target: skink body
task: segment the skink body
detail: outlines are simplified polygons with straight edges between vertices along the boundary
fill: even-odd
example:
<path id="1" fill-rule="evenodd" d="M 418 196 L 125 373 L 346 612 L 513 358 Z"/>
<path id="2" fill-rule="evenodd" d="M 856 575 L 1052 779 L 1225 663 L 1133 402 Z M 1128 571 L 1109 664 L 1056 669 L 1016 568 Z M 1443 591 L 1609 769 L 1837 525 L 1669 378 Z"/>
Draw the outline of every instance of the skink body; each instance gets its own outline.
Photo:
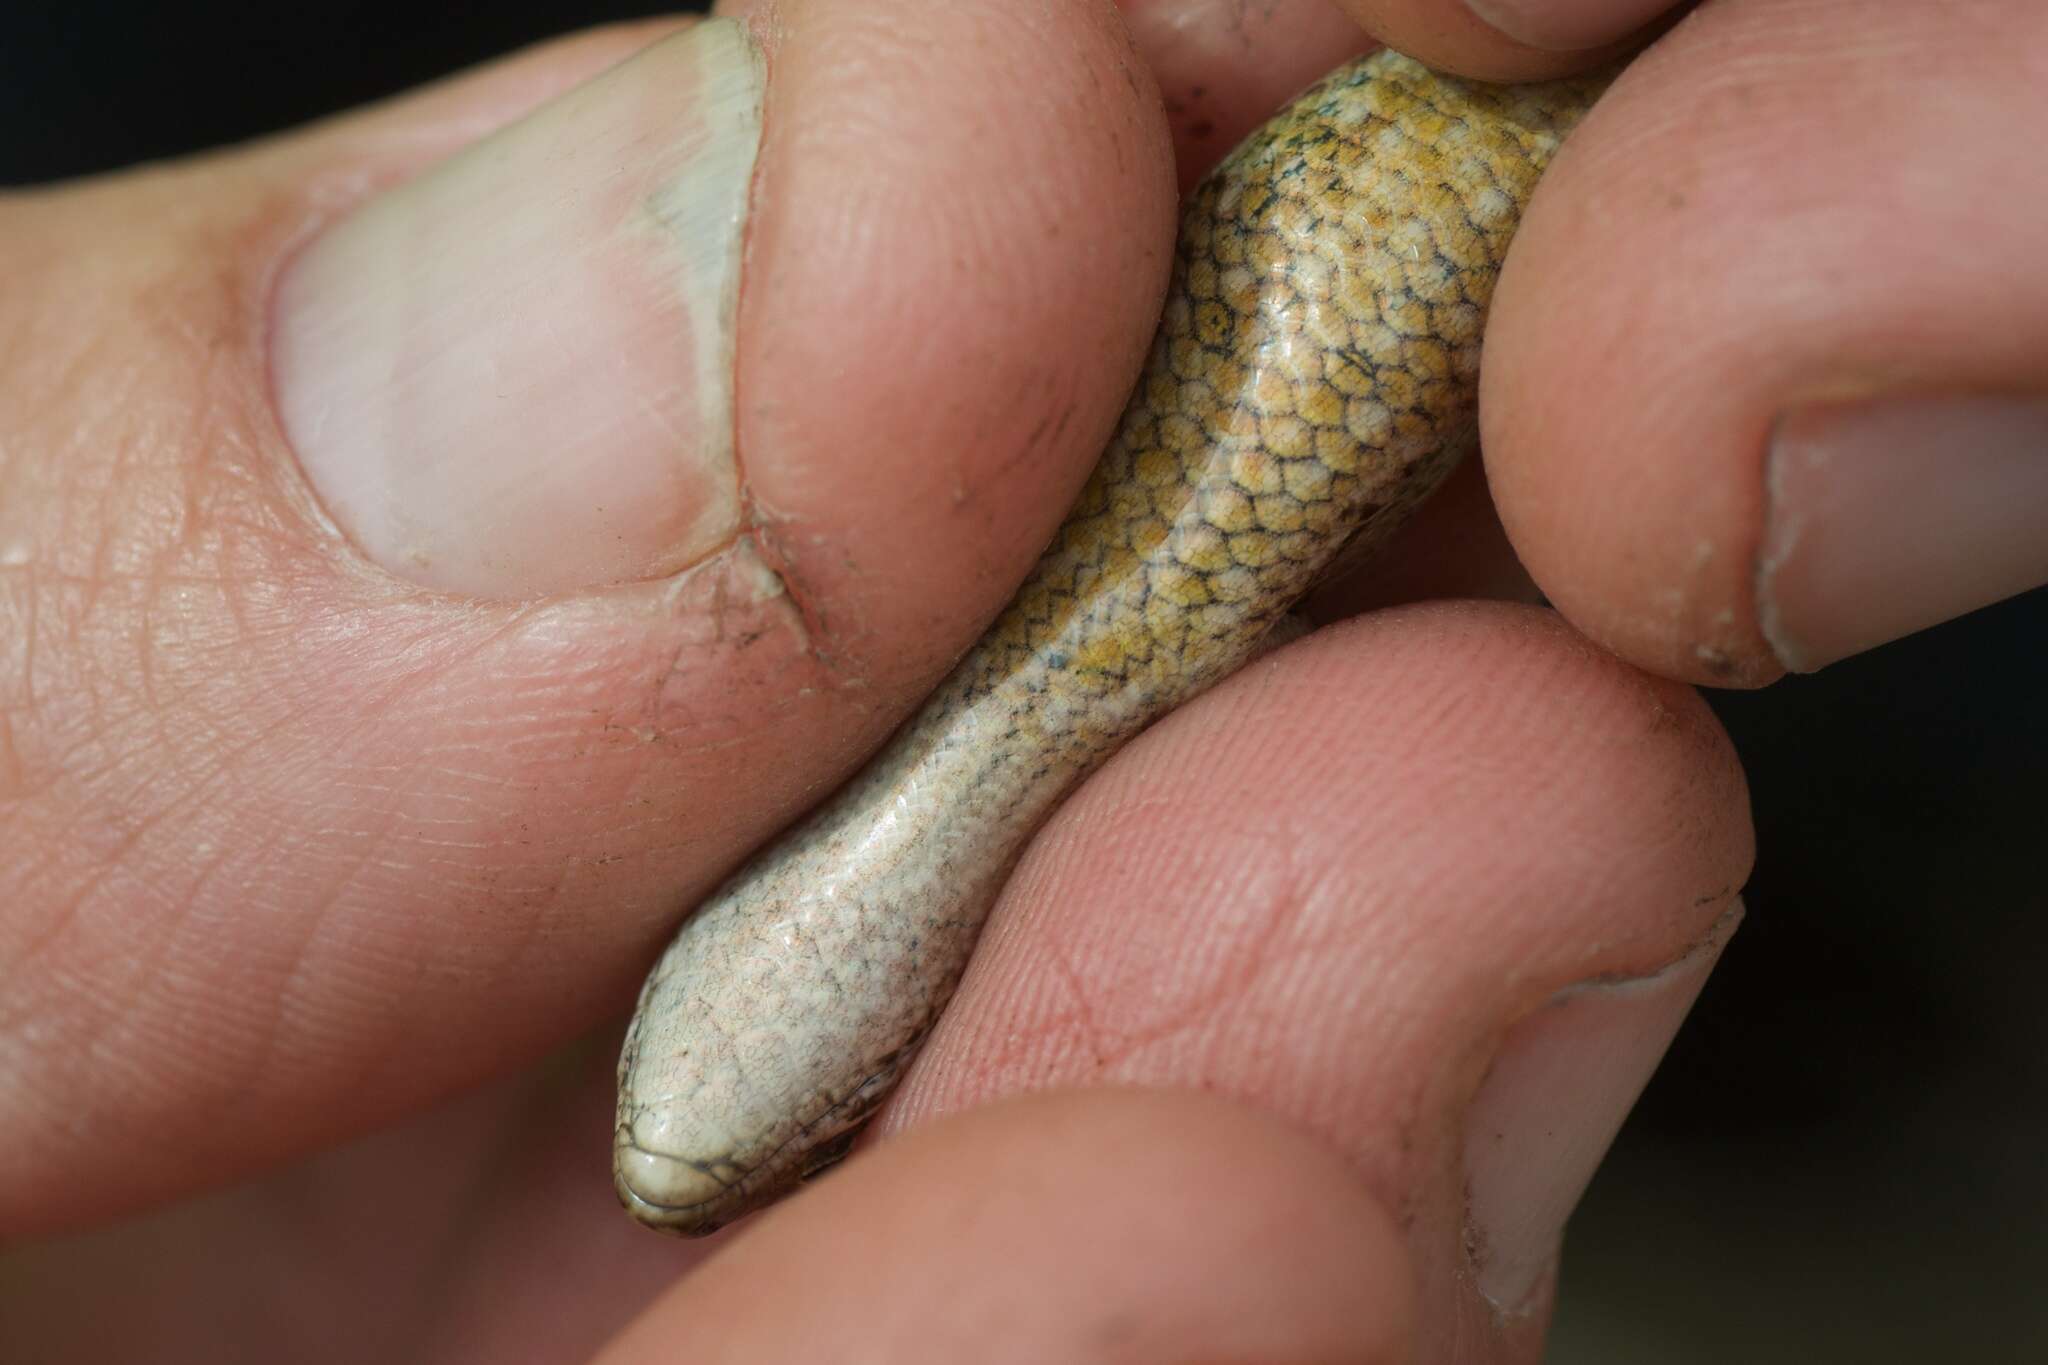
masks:
<path id="1" fill-rule="evenodd" d="M 1057 538 L 1006 611 L 921 710 L 848 786 L 754 859 L 689 919 L 648 980 L 620 1058 L 616 1188 L 636 1218 L 676 1232 L 706 1232 L 780 1195 L 833 1154 L 887 1093 L 946 1004 L 999 889 L 1029 836 L 1076 783 L 1149 722 L 1239 667 L 1332 562 L 1378 545 L 1474 442 L 1480 341 L 1494 281 L 1530 190 L 1603 81 L 1492 88 L 1443 78 L 1394 53 L 1375 53 L 1317 84 L 1228 158 L 1189 200 L 1159 336 L 1118 431 Z"/>

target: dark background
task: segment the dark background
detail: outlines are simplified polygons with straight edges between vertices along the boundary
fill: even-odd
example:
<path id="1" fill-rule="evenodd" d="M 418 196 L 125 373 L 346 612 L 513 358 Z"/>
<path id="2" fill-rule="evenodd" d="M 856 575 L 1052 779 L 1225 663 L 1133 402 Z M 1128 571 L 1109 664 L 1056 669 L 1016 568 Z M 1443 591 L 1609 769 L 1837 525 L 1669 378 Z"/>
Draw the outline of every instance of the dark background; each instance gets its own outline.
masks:
<path id="1" fill-rule="evenodd" d="M 2048 1030 L 2040 978 L 2048 964 L 2048 906 L 2039 853 L 2048 767 L 2048 592 L 2037 593 L 1767 692 L 1712 696 L 1751 773 L 1761 850 L 1745 925 L 1573 1224 L 1552 1359 L 1564 1365 L 2048 1360 Z M 613 4 L 459 3 L 145 6 L 107 0 L 27 6 L 0 2 L 0 185 L 66 177 L 248 137 L 391 92 L 541 37 L 657 9 Z"/>

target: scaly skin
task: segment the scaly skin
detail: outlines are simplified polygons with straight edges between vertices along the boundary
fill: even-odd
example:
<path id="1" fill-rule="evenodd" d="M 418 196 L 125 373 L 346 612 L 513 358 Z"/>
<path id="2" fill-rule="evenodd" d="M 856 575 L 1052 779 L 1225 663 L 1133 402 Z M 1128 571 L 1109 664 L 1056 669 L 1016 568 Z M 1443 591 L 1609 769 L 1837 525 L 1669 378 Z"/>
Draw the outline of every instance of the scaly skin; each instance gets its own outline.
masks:
<path id="1" fill-rule="evenodd" d="M 1025 842 L 1063 796 L 1140 728 L 1234 670 L 1335 558 L 1377 545 L 1443 477 L 1475 437 L 1477 371 L 1486 306 L 1517 219 L 1540 173 L 1603 81 L 1492 88 L 1439 78 L 1408 59 L 1385 52 L 1346 67 L 1307 92 L 1221 165 L 1188 204 L 1161 330 L 1119 430 L 1050 549 L 989 633 L 858 778 L 742 870 L 687 922 L 647 982 L 621 1058 L 615 1183 L 630 1212 L 651 1226 L 700 1234 L 773 1200 L 835 1155 L 894 1083 L 952 993 L 987 911 Z"/>

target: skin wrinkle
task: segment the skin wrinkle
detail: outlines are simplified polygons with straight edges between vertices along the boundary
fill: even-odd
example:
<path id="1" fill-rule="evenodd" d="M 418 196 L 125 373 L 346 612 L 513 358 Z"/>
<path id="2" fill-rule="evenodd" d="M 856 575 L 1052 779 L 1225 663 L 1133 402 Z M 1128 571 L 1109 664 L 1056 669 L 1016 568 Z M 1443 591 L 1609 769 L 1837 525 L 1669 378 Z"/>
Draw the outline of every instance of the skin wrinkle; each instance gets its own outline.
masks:
<path id="1" fill-rule="evenodd" d="M 668 590 L 666 612 L 677 630 L 664 662 L 650 670 L 642 710 L 644 721 L 632 728 L 687 755 L 709 755 L 748 741 L 764 725 L 815 704 L 819 691 L 858 695 L 866 686 L 863 674 L 835 664 L 841 656 L 818 647 L 827 634 L 823 619 L 807 620 L 790 577 L 757 557 L 757 568 L 778 578 L 782 592 L 734 607 L 726 587 L 736 572 L 733 561 L 766 534 L 758 529 L 723 556 L 686 573 Z M 709 692 L 700 683 L 706 675 L 727 680 L 722 688 Z M 738 628 L 732 616 L 743 610 L 750 624 Z M 708 638 L 695 628 L 707 618 L 712 624 Z M 791 686 L 797 668 L 806 682 Z"/>
<path id="2" fill-rule="evenodd" d="M 131 1049 L 113 1045 L 130 1016 L 113 1001 L 132 1001 L 147 994 L 146 984 L 155 979 L 153 945 L 142 945 L 124 955 L 125 973 L 101 963 L 91 980 L 79 981 L 58 964 L 27 978 L 44 981 L 46 993 L 29 997 L 31 1013 L 67 1022 L 66 1051 L 86 1057 L 92 1070 L 109 1084 L 127 1083 L 135 1094 L 178 1095 L 182 1081 L 193 1073 L 190 1057 L 178 1077 L 140 1068 Z M 126 865 L 114 864 L 88 882 L 89 890 L 120 879 L 132 883 L 126 888 L 137 902 L 148 903 L 155 888 L 132 880 Z M 60 930 L 78 925 L 86 914 L 84 895 L 60 903 Z M 23 1027 L 29 1020 L 9 1019 L 4 1035 L 19 1041 L 34 1041 L 34 1029 Z M 169 901 L 171 918 L 162 935 L 168 937 L 181 917 L 191 912 L 189 902 Z M 70 1008 L 50 1008 L 49 995 L 71 1004 Z M 175 1146 L 177 1135 L 152 1130 L 152 1142 L 169 1135 Z M 111 984 L 111 994 L 103 993 L 102 986 Z"/>
<path id="3" fill-rule="evenodd" d="M 798 647 L 830 673 L 837 671 L 825 645 L 825 622 L 798 582 L 798 572 L 771 529 L 772 515 L 763 505 L 748 471 L 749 442 L 745 425 L 750 387 L 749 349 L 735 344 L 731 363 L 732 390 L 727 408 L 729 439 L 740 522 L 724 552 L 735 557 L 745 541 L 751 540 L 760 565 L 781 584 L 779 622 L 794 632 Z M 754 237 L 750 231 L 743 238 L 737 264 L 738 278 L 731 292 L 732 318 L 742 317 L 753 276 Z M 761 17 L 748 22 L 764 86 L 775 81 L 778 45 L 764 39 L 763 29 L 773 24 L 772 18 Z M 757 155 L 752 164 L 743 215 L 751 224 L 761 197 L 767 158 Z M 767 148 L 778 131 L 774 101 L 760 101 L 757 147 Z M 721 610 L 718 635 L 725 633 Z M 723 604 L 723 580 L 718 601 Z"/>
<path id="4" fill-rule="evenodd" d="M 168 982 L 182 981 L 190 973 L 179 970 L 186 965 L 208 960 L 210 947 L 222 941 L 220 927 L 212 922 L 215 916 L 206 916 L 198 930 L 191 929 L 205 899 L 200 893 L 228 857 L 264 847 L 265 839 L 262 831 L 252 830 L 242 832 L 249 845 L 230 845 L 218 840 L 205 841 L 213 857 L 193 870 L 198 874 L 184 881 L 177 889 L 178 912 L 164 920 L 162 940 L 138 960 L 160 963 L 158 979 Z M 302 954 L 301 935 L 282 956 L 295 962 Z M 178 951 L 176 944 L 182 938 L 199 951 Z M 318 920 L 318 915 L 308 917 L 308 927 Z"/>
<path id="5" fill-rule="evenodd" d="M 1174 993 L 1172 1008 L 1158 1012 L 1143 1026 L 1118 1033 L 1116 1048 L 1102 1048 L 1104 1070 L 1177 1040 L 1197 1040 L 1210 1035 L 1214 1020 L 1230 1017 L 1237 1002 L 1263 998 L 1255 983 L 1272 973 L 1285 974 L 1296 962 L 1317 951 L 1314 941 L 1295 941 L 1312 913 L 1309 898 L 1299 882 L 1299 841 L 1282 843 L 1268 831 L 1222 846 L 1202 849 L 1203 856 L 1213 855 L 1214 871 L 1219 877 L 1232 876 L 1233 895 L 1223 898 L 1238 909 L 1231 922 L 1210 921 L 1204 939 L 1196 943 L 1176 942 L 1162 949 L 1179 953 L 1190 984 Z M 1261 870 L 1255 886 L 1243 881 L 1244 869 Z M 1237 926 L 1257 927 L 1250 935 L 1230 932 Z M 1261 852 L 1247 854 L 1241 851 L 1256 843 Z M 1247 895 L 1257 891 L 1256 907 Z"/>
<path id="6" fill-rule="evenodd" d="M 81 489 L 65 501 L 66 506 L 117 504 L 114 514 L 95 518 L 96 525 L 137 526 L 145 532 L 143 557 L 117 567 L 111 560 L 111 535 L 93 538 L 91 567 L 83 575 L 49 567 L 47 559 L 36 571 L 45 582 L 63 578 L 84 589 L 65 614 L 68 630 L 81 637 L 91 634 L 90 622 L 103 615 L 134 624 L 125 668 L 96 674 L 115 686 L 69 688 L 70 698 L 86 709 L 80 744 L 104 751 L 109 733 L 126 727 L 108 716 L 150 717 L 154 742 L 135 747 L 142 752 L 181 751 L 163 730 L 178 708 L 164 708 L 160 684 L 159 647 L 169 634 L 165 621 L 187 617 L 176 605 L 162 611 L 159 606 L 179 581 L 175 561 L 209 547 L 198 540 L 194 529 L 203 519 L 193 508 L 211 498 L 205 478 L 224 464 L 218 460 L 182 474 L 168 500 L 156 512 L 118 504 L 149 495 L 155 485 L 140 467 L 142 442 L 77 433 L 110 453 L 110 463 L 79 462 L 80 475 L 100 473 L 90 489 Z M 170 337 L 175 348 L 192 357 L 202 388 L 218 390 L 224 346 L 221 337 L 186 327 Z M 212 402 L 194 408 L 195 429 L 179 434 L 200 449 L 235 449 L 230 423 L 235 405 L 231 391 L 226 407 Z M 178 805 L 162 807 L 140 823 L 123 822 L 115 855 L 141 841 L 160 820 L 179 813 Z M 109 594 L 125 583 L 133 590 L 123 597 L 140 600 L 137 610 L 121 611 L 109 606 Z M 231 744 L 213 753 L 205 783 L 219 776 L 233 755 Z M 90 882 L 58 901 L 78 914 L 96 885 Z M 77 749 L 57 756 L 54 770 L 78 777 Z M 193 579 L 218 591 L 227 591 L 218 575 L 204 574 Z M 105 829 L 105 811 L 98 811 L 94 828 Z M 156 328 L 153 317 L 145 313 L 141 325 Z M 73 650 L 76 655 L 92 658 L 91 650 Z M 42 596 L 30 587 L 32 602 Z"/>
<path id="7" fill-rule="evenodd" d="M 231 737 L 218 733 L 216 745 L 170 746 L 172 752 L 203 754 L 208 761 L 204 773 L 188 772 L 184 800 L 156 807 L 138 823 L 125 827 L 121 846 L 97 866 L 100 873 L 70 894 L 67 924 L 75 922 L 111 878 L 127 876 L 129 861 L 124 852 L 134 850 L 158 825 L 185 816 L 189 808 L 210 809 L 216 788 L 235 779 L 247 756 L 269 745 L 278 734 L 305 719 L 312 707 L 308 703 L 274 717 L 257 730 Z M 320 981 L 320 973 L 303 970 L 302 965 L 350 879 L 357 877 L 384 841 L 373 839 L 313 913 L 303 916 L 292 954 L 301 966 L 285 965 L 269 1026 L 246 1031 L 260 1036 L 261 1049 L 243 1070 L 245 1077 L 261 1076 L 267 1058 L 277 1052 L 281 1019 L 290 1011 L 292 980 Z M 172 914 L 143 917 L 156 933 L 159 946 L 178 940 L 208 878 L 204 875 L 182 886 Z M 383 698 L 367 698 L 368 709 L 374 714 L 397 701 L 416 680 L 409 674 L 398 679 Z M 162 953 L 151 951 L 132 957 L 138 976 L 145 962 Z M 192 717 L 203 720 L 209 713 L 204 707 L 185 708 Z M 147 746 L 121 746 L 118 752 L 137 753 Z M 244 1080 L 234 1092 L 246 1092 L 253 1082 Z M 488 638 L 472 647 L 477 651 L 496 641 Z M 52 927 L 52 939 L 66 927 L 61 923 Z M 103 1017 L 103 1023 L 111 1028 L 116 1020 Z M 117 986 L 113 995 L 127 994 Z M 174 952 L 169 960 L 183 960 Z M 104 822 L 104 810 L 95 819 Z M 395 1036 L 392 1052 L 399 1050 Z"/>
<path id="8" fill-rule="evenodd" d="M 50 1149 L 67 1123 L 124 1124 L 162 1094 L 162 1052 L 188 1046 L 215 1064 L 267 1050 L 276 1096 L 304 1086 L 303 1059 L 350 1064 L 345 1031 L 378 1007 L 363 970 L 359 925 L 405 908 L 421 921 L 406 936 L 438 958 L 464 953 L 461 940 L 443 947 L 426 916 L 433 883 L 458 886 L 459 909 L 489 908 L 488 947 L 545 930 L 535 916 L 610 872 L 530 866 L 496 882 L 524 903 L 484 895 L 478 865 L 517 833 L 492 819 L 532 803 L 557 774 L 588 783 L 588 806 L 628 788 L 675 808 L 675 763 L 611 753 L 596 774 L 568 773 L 564 752 L 602 716 L 545 683 L 539 652 L 570 658 L 544 613 L 454 609 L 374 577 L 298 518 L 297 479 L 266 434 L 260 357 L 236 353 L 245 318 L 260 333 L 263 312 L 221 292 L 224 278 L 261 275 L 293 205 L 260 182 L 255 186 L 182 173 L 144 186 L 143 203 L 165 209 L 164 230 L 144 234 L 147 251 L 90 253 L 59 299 L 35 264 L 80 226 L 59 213 L 35 211 L 9 225 L 7 304 L 27 299 L 25 326 L 8 332 L 6 390 L 29 425 L 0 440 L 0 463 L 35 512 L 28 564 L 1 565 L 0 806 L 10 846 L 0 882 L 25 895 L 7 926 L 0 1011 L 32 1016 L 4 1041 L 32 1148 Z M 614 705 L 681 626 L 598 603 L 571 617 L 597 657 L 569 685 Z M 284 1008 L 316 1032 L 294 1059 L 254 1036 L 271 1025 L 195 994 L 202 979 L 235 995 L 273 990 L 280 975 L 296 978 Z M 79 1016 L 80 1048 L 134 1070 L 140 1104 L 108 1103 L 60 1048 L 41 1066 L 28 1034 L 68 1026 L 52 1009 Z M 213 931 L 268 901 L 295 923 L 264 926 L 269 953 L 245 960 Z M 290 957 L 307 934 L 315 963 L 337 943 L 356 960 L 331 992 Z M 174 198 L 210 199 L 205 218 L 257 227 L 195 236 Z M 516 728 L 494 763 L 460 745 L 496 720 Z M 86 220 L 112 202 L 88 185 L 48 206 Z M 233 258 L 237 270 L 164 276 L 187 255 Z M 510 684 L 479 708 L 477 680 L 509 662 Z M 625 838 L 648 880 L 661 880 L 664 855 Z M 56 332 L 44 304 L 72 319 L 101 303 L 95 325 Z M 160 978 L 136 975 L 134 957 L 164 949 Z M 617 921 L 601 933 L 642 946 L 646 932 Z M 428 740 L 427 762 L 378 740 Z M 276 183 L 290 193 L 304 157 L 295 151 Z M 588 848 L 590 833 L 575 829 L 543 837 Z M 560 963 L 532 979 L 562 978 L 596 996 Z M 588 641 L 607 620 L 631 629 Z M 641 829 L 665 822 L 635 808 Z M 259 238 L 248 254 L 228 240 Z"/>
<path id="9" fill-rule="evenodd" d="M 341 976 L 331 967 L 309 967 L 323 952 L 323 932 L 346 917 L 337 915 L 338 903 L 330 902 L 318 912 L 305 917 L 306 928 L 294 945 L 292 960 L 278 978 L 271 1028 L 262 1032 L 262 1055 L 302 1056 L 313 1050 L 307 1043 L 320 1037 L 319 1020 L 336 1012 L 332 1002 L 323 1010 L 312 1002 L 334 1001 Z M 345 1087 L 373 1085 L 390 1075 L 401 1075 L 414 1060 L 417 1014 L 379 1013 L 384 1025 L 382 1047 L 370 1045 L 372 1035 L 351 1039 L 353 1045 L 350 1070 L 335 1082 Z M 518 946 L 532 940 L 539 915 L 528 916 L 503 958 L 514 962 L 519 958 Z M 414 975 L 424 974 L 424 964 L 414 964 Z M 380 977 L 375 993 L 389 989 Z M 295 1035 L 289 1048 L 284 1044 L 288 1033 Z"/>
<path id="10" fill-rule="evenodd" d="M 93 856 L 83 882 L 65 889 L 51 899 L 56 911 L 48 917 L 49 929 L 31 942 L 32 954 L 15 959 L 19 962 L 33 964 L 33 954 L 56 950 L 67 931 L 75 931 L 104 884 L 132 873 L 125 860 L 160 817 L 170 813 L 168 807 L 142 819 L 141 823 L 124 822 L 114 842 L 78 839 L 79 846 L 89 848 Z M 89 802 L 80 802 L 74 812 L 75 824 L 59 828 L 58 834 L 98 834 L 107 827 L 107 809 L 94 810 Z M 142 959 L 136 958 L 138 970 Z"/>
<path id="11" fill-rule="evenodd" d="M 1106 1071 L 1115 1052 L 1107 1045 L 1108 1032 L 1097 1022 L 1089 994 L 1084 985 L 1085 977 L 1066 944 L 1061 944 L 1047 958 L 1053 978 L 1064 988 L 1071 1007 L 1068 1013 L 1050 1017 L 1062 1026 L 1057 1033 L 1064 1039 L 1071 1033 L 1075 1045 L 1089 1053 L 1097 1070 Z M 1020 1039 L 1018 1053 L 1029 1054 L 1038 1038 Z M 993 1060 L 1000 1062 L 1006 1058 L 998 1053 Z"/>
<path id="12" fill-rule="evenodd" d="M 1390 53 L 1347 67 L 1311 90 L 1221 168 L 1189 204 L 1162 328 L 1121 428 L 1065 525 L 1004 616 L 865 773 L 731 881 L 689 921 L 649 980 L 621 1054 L 615 1184 L 637 1218 L 681 1232 L 703 1232 L 784 1192 L 879 1103 L 949 997 L 981 922 L 1023 844 L 1067 790 L 1153 717 L 1202 691 L 1259 652 L 1262 640 L 1353 537 L 1382 541 L 1470 444 L 1483 313 L 1522 204 L 1567 131 L 1605 83 L 1596 78 L 1521 89 L 1464 86 Z M 1205 965 L 1207 1000 L 1229 999 L 1267 966 L 1257 943 Z M 1186 1021 L 1164 1018 L 1160 1037 L 1177 1036 Z"/>
<path id="13" fill-rule="evenodd" d="M 1021 414 L 1039 413 L 1037 420 L 1010 452 L 1001 456 L 989 467 L 984 483 L 998 489 L 1009 487 L 1008 475 L 1022 464 L 1039 460 L 1061 445 L 1061 438 L 1077 414 L 1074 403 L 1050 382 L 1008 384 L 1002 387 L 1016 395 L 1016 410 Z M 983 490 L 955 473 L 951 503 L 960 510 L 979 503 L 987 519 L 1000 516 L 1004 509 L 983 497 Z M 1000 430 L 1018 430 L 1023 423 L 1003 420 L 997 424 Z M 1051 371 L 1034 371 L 1034 380 L 1052 381 Z M 974 468 L 973 464 L 963 461 L 960 468 Z"/>
<path id="14" fill-rule="evenodd" d="M 759 564 L 780 583 L 781 591 L 775 599 L 790 608 L 786 618 L 800 649 L 823 667 L 828 677 L 839 674 L 846 659 L 826 645 L 830 632 L 823 611 L 814 604 L 808 591 L 801 587 L 795 566 L 780 544 L 769 522 L 759 515 L 756 501 L 742 471 L 741 497 L 751 519 L 743 535 L 752 542 Z M 730 550 L 735 557 L 742 551 L 738 541 Z"/>
<path id="15" fill-rule="evenodd" d="M 1309 929 L 1312 920 L 1332 921 L 1327 899 L 1319 907 L 1291 875 L 1283 883 L 1265 890 L 1259 909 L 1245 902 L 1242 885 L 1227 901 L 1238 908 L 1237 921 L 1259 931 L 1247 936 L 1231 936 L 1207 973 L 1208 981 L 1176 992 L 1177 1009 L 1161 1013 L 1152 1027 L 1128 1033 L 1124 1059 L 1173 1040 L 1204 1041 L 1211 1049 L 1227 1049 L 1235 1043 L 1215 1022 L 1233 1017 L 1238 1002 L 1288 998 L 1285 991 L 1261 992 L 1256 986 L 1264 978 L 1294 974 L 1304 962 L 1313 962 L 1325 947 Z M 1287 858 L 1261 862 L 1220 855 L 1221 866 L 1286 867 L 1293 873 L 1298 866 L 1299 843 L 1289 842 Z"/>
<path id="16" fill-rule="evenodd" d="M 294 1053 L 285 1043 L 292 1012 L 292 984 L 318 978 L 304 969 L 325 914 L 306 915 L 304 931 L 293 935 L 287 965 L 278 978 L 278 988 L 271 992 L 250 992 L 237 1002 L 261 1003 L 260 1015 L 253 1018 L 237 1015 L 238 1035 L 255 1040 L 255 1046 L 221 1054 L 224 1062 L 239 1061 L 238 1065 L 208 1076 L 189 1066 L 165 1092 L 182 1108 L 196 1093 L 217 1095 L 221 1107 L 232 1110 L 258 1101 L 272 1089 L 267 1080 L 275 1076 L 279 1060 Z M 184 1150 L 207 1155 L 233 1150 L 233 1138 L 213 1124 L 203 1123 L 185 1130 Z M 174 921 L 174 926 L 190 921 L 198 905 L 196 889 L 186 899 L 186 912 Z M 209 984 L 202 978 L 195 985 L 201 1000 L 209 998 Z M 189 1108 L 195 1115 L 214 1112 L 214 1106 L 202 1103 Z M 204 1055 L 200 1050 L 188 1050 L 186 1056 Z M 154 1125 L 159 1133 L 166 1125 Z"/>

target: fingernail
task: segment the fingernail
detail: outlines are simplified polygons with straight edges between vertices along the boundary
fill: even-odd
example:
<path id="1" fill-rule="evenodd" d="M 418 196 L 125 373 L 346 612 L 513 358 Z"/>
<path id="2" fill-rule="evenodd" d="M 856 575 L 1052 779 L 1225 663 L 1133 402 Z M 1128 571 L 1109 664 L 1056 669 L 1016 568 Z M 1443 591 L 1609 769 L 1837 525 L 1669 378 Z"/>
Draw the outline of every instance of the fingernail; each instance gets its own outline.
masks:
<path id="1" fill-rule="evenodd" d="M 1768 456 L 1766 521 L 1756 579 L 1760 628 L 1787 670 L 1807 672 L 2048 582 L 2048 398 L 1970 397 L 1875 401 L 1803 408 L 1779 421 Z"/>
<path id="2" fill-rule="evenodd" d="M 1567 1220 L 1687 1013 L 1741 916 L 1739 901 L 1701 943 L 1664 969 L 1639 978 L 1597 980 L 1567 989 L 1511 1029 L 1468 1112 L 1465 1153 L 1470 1243 L 1478 1288 L 1497 1312 L 1510 1317 L 1536 1306 L 1530 1299 L 1551 1277 Z"/>
<path id="3" fill-rule="evenodd" d="M 1653 18 L 1672 8 L 1675 0 L 1466 0 L 1471 12 L 1508 38 L 1537 49 L 1558 52 L 1580 51 L 1611 43 L 1647 25 Z"/>
<path id="4" fill-rule="evenodd" d="M 381 194 L 321 233 L 284 270 L 274 300 L 271 359 L 279 419 L 315 491 L 339 528 L 384 569 L 432 589 L 514 600 L 676 572 L 727 541 L 740 511 L 732 444 L 733 331 L 744 220 L 761 129 L 764 63 L 744 27 L 716 19 L 661 42 L 410 182 Z"/>

